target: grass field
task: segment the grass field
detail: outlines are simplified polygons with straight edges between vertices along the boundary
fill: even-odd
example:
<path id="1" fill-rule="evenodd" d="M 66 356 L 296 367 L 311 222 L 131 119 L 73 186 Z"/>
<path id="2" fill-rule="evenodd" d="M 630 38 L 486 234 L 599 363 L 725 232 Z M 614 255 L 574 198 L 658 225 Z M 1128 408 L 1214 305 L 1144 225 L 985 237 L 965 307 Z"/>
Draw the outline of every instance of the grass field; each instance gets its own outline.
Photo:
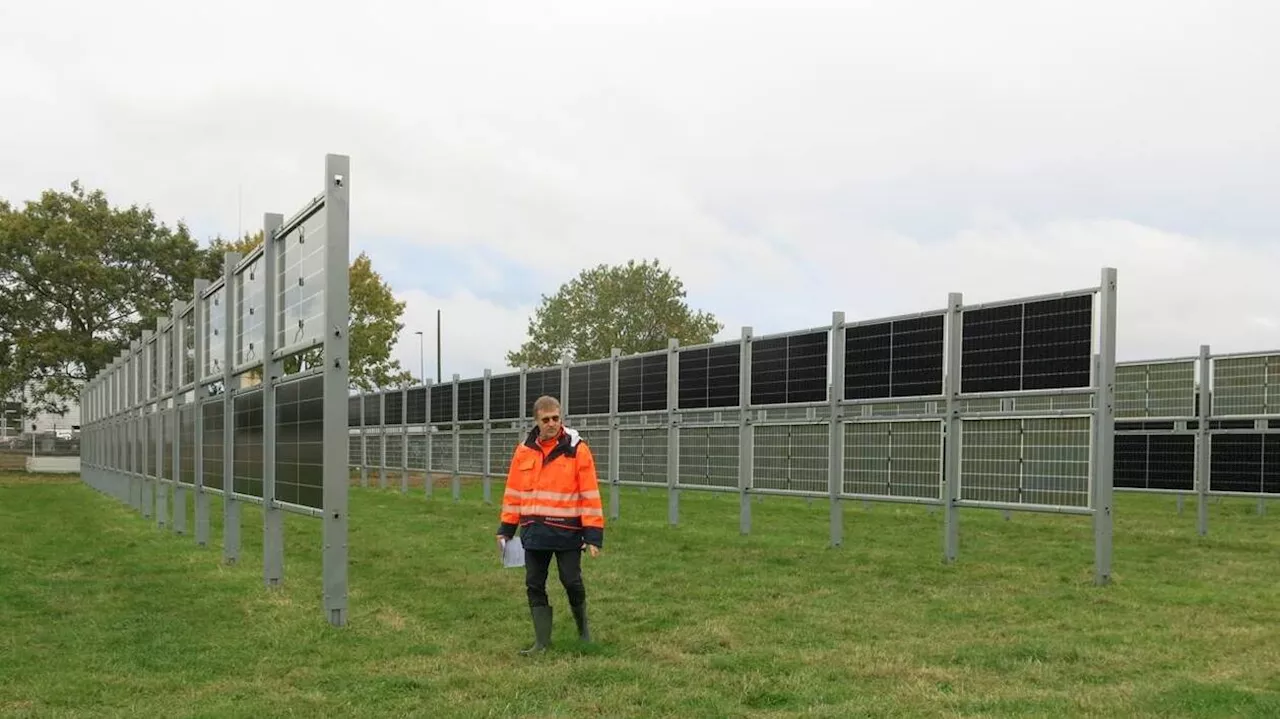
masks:
<path id="1" fill-rule="evenodd" d="M 610 524 L 602 556 L 584 560 L 596 642 L 580 648 L 554 570 L 550 585 L 557 612 L 556 651 L 532 660 L 515 654 L 532 639 L 520 570 L 501 569 L 493 541 L 497 509 L 481 504 L 479 487 L 468 486 L 462 504 L 440 491 L 432 501 L 393 490 L 352 489 L 350 624 L 342 629 L 327 626 L 320 606 L 320 521 L 294 516 L 287 518 L 286 586 L 268 591 L 261 582 L 261 513 L 245 507 L 242 562 L 230 567 L 220 564 L 220 499 L 215 498 L 213 543 L 207 548 L 155 528 L 127 508 L 72 479 L 0 475 L 0 716 L 57 716 L 791 717 L 911 716 L 1070 717 L 1280 717 L 1280 511 L 1258 516 L 1254 501 L 1213 504 L 1209 537 L 1196 536 L 1194 502 L 1178 515 L 1173 498 L 1118 496 L 1113 586 L 1092 586 L 1092 530 L 1087 518 L 962 513 L 960 563 L 946 568 L 939 563 L 941 514 L 913 507 L 847 505 L 845 548 L 828 549 L 826 502 L 770 498 L 755 507 L 752 535 L 737 535 L 737 498 L 683 494 L 681 527 L 667 527 L 664 492 L 624 491 L 621 520 Z"/>

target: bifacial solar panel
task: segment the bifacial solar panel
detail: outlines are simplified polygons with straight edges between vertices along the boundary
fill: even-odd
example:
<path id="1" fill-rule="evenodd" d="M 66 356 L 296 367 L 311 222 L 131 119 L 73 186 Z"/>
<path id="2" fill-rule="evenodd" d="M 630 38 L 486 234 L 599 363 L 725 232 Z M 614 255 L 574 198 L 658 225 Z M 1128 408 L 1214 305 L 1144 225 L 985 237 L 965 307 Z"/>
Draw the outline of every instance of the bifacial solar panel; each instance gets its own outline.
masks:
<path id="1" fill-rule="evenodd" d="M 484 419 L 484 379 L 473 379 L 460 381 L 458 385 L 458 419 L 462 422 L 469 422 L 480 421 Z"/>
<path id="2" fill-rule="evenodd" d="M 417 387 L 408 389 L 407 396 L 407 412 L 406 423 L 410 425 L 421 425 L 425 424 L 427 415 L 427 389 L 424 387 Z"/>
<path id="3" fill-rule="evenodd" d="M 182 385 L 186 386 L 196 382 L 195 333 L 195 315 L 194 311 L 181 318 L 183 350 L 181 355 L 182 375 Z"/>
<path id="4" fill-rule="evenodd" d="M 679 351 L 678 409 L 702 409 L 739 406 L 741 371 L 741 343 L 725 344 Z"/>
<path id="5" fill-rule="evenodd" d="M 886 421 L 849 423 L 845 425 L 843 493 L 850 494 L 936 498 L 941 497 L 942 467 L 942 423 L 937 421 L 903 422 Z"/>
<path id="6" fill-rule="evenodd" d="M 1214 434 L 1210 440 L 1210 490 L 1216 492 L 1257 493 L 1280 494 L 1280 435 L 1256 433 L 1244 434 Z"/>
<path id="7" fill-rule="evenodd" d="M 1227 415 L 1271 414 L 1280 412 L 1280 355 L 1224 358 L 1214 360 L 1212 374 L 1214 414 Z"/>
<path id="8" fill-rule="evenodd" d="M 349 396 L 348 427 L 357 427 L 362 426 L 363 414 L 363 395 Z"/>
<path id="9" fill-rule="evenodd" d="M 824 330 L 805 334 L 760 339 L 752 341 L 751 386 L 751 404 L 756 406 L 799 403 L 821 402 L 827 400 L 829 339 L 829 333 Z"/>
<path id="10" fill-rule="evenodd" d="M 931 315 L 868 325 L 853 326 L 845 328 L 845 400 L 870 399 L 940 395 L 942 391 L 945 315 Z"/>
<path id="11" fill-rule="evenodd" d="M 1089 419 L 1084 417 L 963 420 L 961 432 L 961 497 L 966 500 L 1081 507 L 1088 505 L 1090 441 Z"/>
<path id="12" fill-rule="evenodd" d="M 174 357 L 175 349 L 175 330 L 171 327 L 162 332 L 161 340 L 162 344 L 163 379 L 162 392 L 168 393 L 173 391 L 175 379 Z"/>
<path id="13" fill-rule="evenodd" d="M 1195 486 L 1195 436 L 1190 434 L 1174 435 L 1160 435 L 1133 433 L 1117 433 L 1115 437 L 1113 468 L 1113 483 L 1115 487 L 1130 488 L 1193 491 Z"/>
<path id="14" fill-rule="evenodd" d="M 439 426 L 447 426 L 452 424 L 454 420 L 453 400 L 455 389 L 454 383 L 433 385 L 430 394 L 430 414 L 429 419 L 431 424 Z"/>
<path id="15" fill-rule="evenodd" d="M 203 463 L 202 481 L 204 487 L 223 490 L 224 456 L 224 410 L 222 398 L 206 401 L 200 406 L 203 414 L 202 439 Z"/>
<path id="16" fill-rule="evenodd" d="M 619 360 L 618 379 L 618 412 L 637 412 L 667 410 L 668 355 L 660 354 L 623 358 Z"/>
<path id="17" fill-rule="evenodd" d="M 324 295 L 325 241 L 325 212 L 319 211 L 307 218 L 274 243 L 277 254 L 276 267 L 278 276 L 277 289 L 277 306 L 280 316 L 275 347 L 296 350 L 323 341 L 325 301 Z"/>
<path id="18" fill-rule="evenodd" d="M 371 393 L 363 395 L 363 411 L 364 421 L 363 425 L 366 427 L 376 427 L 381 425 L 382 421 L 382 409 L 383 399 L 381 394 L 377 393 Z"/>
<path id="19" fill-rule="evenodd" d="M 384 425 L 391 426 L 398 426 L 404 424 L 404 393 L 400 391 L 390 391 L 384 395 Z"/>
<path id="20" fill-rule="evenodd" d="M 546 369 L 526 373 L 526 386 L 524 406 L 525 416 L 532 417 L 534 404 L 539 397 L 546 395 L 561 400 L 561 369 Z"/>
<path id="21" fill-rule="evenodd" d="M 1092 355 L 1092 294 L 964 311 L 961 362 L 961 391 L 965 393 L 1077 388 L 1089 387 L 1091 379 Z"/>
<path id="22" fill-rule="evenodd" d="M 223 362 L 227 336 L 225 304 L 226 293 L 225 287 L 220 287 L 201 303 L 204 316 L 205 340 L 204 345 L 203 372 L 202 379 L 222 375 L 224 371 Z"/>
<path id="23" fill-rule="evenodd" d="M 296 381 L 286 381 L 276 387 L 276 405 L 275 490 L 277 500 L 314 508 L 323 508 L 324 426 L 324 376 L 312 375 Z"/>
<path id="24" fill-rule="evenodd" d="M 260 387 L 238 394 L 233 398 L 234 418 L 233 441 L 233 488 L 235 492 L 249 496 L 262 497 L 263 435 L 263 395 Z"/>
<path id="25" fill-rule="evenodd" d="M 241 366 L 260 363 L 264 361 L 262 350 L 265 337 L 264 310 L 264 281 L 262 258 L 258 257 L 234 277 L 236 300 L 235 318 L 236 324 L 234 352 L 237 366 Z"/>
<path id="26" fill-rule="evenodd" d="M 195 418 L 196 405 L 192 404 L 184 404 L 179 407 L 180 432 L 179 437 L 179 454 L 180 470 L 178 480 L 182 483 L 193 486 L 195 485 Z"/>
<path id="27" fill-rule="evenodd" d="M 515 374 L 490 377 L 489 400 L 489 415 L 491 420 L 506 420 L 517 419 L 520 414 L 520 376 Z"/>
<path id="28" fill-rule="evenodd" d="M 567 392 L 569 412 L 576 416 L 601 415 L 610 413 L 610 386 L 611 362 L 598 362 L 590 364 L 570 366 Z"/>

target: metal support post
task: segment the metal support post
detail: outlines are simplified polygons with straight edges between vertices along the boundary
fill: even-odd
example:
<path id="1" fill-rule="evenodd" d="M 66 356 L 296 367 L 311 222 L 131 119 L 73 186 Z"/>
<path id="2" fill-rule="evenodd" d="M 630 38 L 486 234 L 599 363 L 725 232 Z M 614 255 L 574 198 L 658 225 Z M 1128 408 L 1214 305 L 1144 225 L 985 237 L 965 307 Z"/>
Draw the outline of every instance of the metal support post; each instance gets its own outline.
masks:
<path id="1" fill-rule="evenodd" d="M 679 505 L 680 491 L 677 485 L 680 477 L 680 423 L 677 411 L 678 402 L 679 360 L 679 339 L 672 338 L 668 340 L 667 363 L 667 420 L 668 426 L 667 471 L 668 507 L 668 521 L 671 526 L 677 526 L 679 522 Z"/>
<path id="2" fill-rule="evenodd" d="M 276 235 L 285 220 L 281 214 L 265 213 L 263 220 L 263 274 L 264 324 L 263 339 L 263 439 L 262 466 L 263 488 L 263 582 L 268 587 L 277 587 L 282 583 L 284 570 L 284 512 L 276 505 L 277 401 L 276 392 L 283 375 L 283 362 L 274 355 L 279 348 L 278 335 L 279 292 L 276 241 Z"/>
<path id="3" fill-rule="evenodd" d="M 169 419 L 169 426 L 172 438 L 171 460 L 173 483 L 173 508 L 172 527 L 174 532 L 179 535 L 186 534 L 187 506 L 187 494 L 182 482 L 181 449 L 182 440 L 181 423 L 181 404 L 182 394 L 179 390 L 183 379 L 183 363 L 185 359 L 185 342 L 181 316 L 183 307 L 181 302 L 174 301 L 172 305 L 170 366 L 173 378 L 170 388 L 171 413 Z"/>
<path id="4" fill-rule="evenodd" d="M 609 400 L 609 440 L 608 479 L 610 487 L 610 520 L 617 520 L 620 515 L 620 448 L 621 434 L 618 415 L 618 379 L 621 348 L 611 348 L 610 359 Z"/>
<path id="5" fill-rule="evenodd" d="M 490 401 L 491 395 L 491 379 L 492 373 L 490 369 L 485 369 L 483 375 L 482 456 L 482 467 L 483 501 L 485 505 L 492 505 L 491 439 L 492 430 L 491 425 Z"/>
<path id="6" fill-rule="evenodd" d="M 432 392 L 438 390 L 431 378 L 427 378 L 424 383 L 426 389 L 424 399 L 425 403 L 424 424 L 425 445 L 424 450 L 425 454 L 424 465 L 424 494 L 427 499 L 432 499 L 434 486 L 433 473 L 434 434 L 432 430 L 432 407 L 433 401 Z"/>
<path id="7" fill-rule="evenodd" d="M 458 503 L 461 499 L 460 470 L 460 449 L 461 429 L 459 420 L 458 399 L 458 389 L 461 376 L 455 372 L 452 376 L 451 394 L 452 400 L 452 439 L 453 455 L 451 481 L 452 495 L 453 500 Z"/>
<path id="8" fill-rule="evenodd" d="M 223 487 L 224 491 L 223 554 L 224 563 L 231 565 L 238 562 L 241 545 L 241 511 L 240 502 L 234 498 L 234 441 L 235 419 L 233 396 L 233 371 L 236 330 L 234 270 L 242 258 L 241 253 L 226 253 L 224 260 L 224 326 L 227 335 L 224 341 L 223 372 Z"/>
<path id="9" fill-rule="evenodd" d="M 1199 536 L 1206 536 L 1208 531 L 1208 505 L 1210 477 L 1210 444 L 1212 440 L 1209 431 L 1209 419 L 1211 415 L 1211 399 L 1212 395 L 1211 378 L 1212 361 L 1210 345 L 1200 345 L 1199 360 L 1199 406 L 1197 414 L 1196 449 L 1197 524 Z"/>
<path id="10" fill-rule="evenodd" d="M 943 389 L 945 397 L 945 414 L 943 432 L 943 462 L 942 495 L 944 515 L 943 542 L 943 564 L 951 564 L 957 560 L 959 544 L 959 509 L 961 473 L 960 458 L 962 423 L 960 415 L 961 361 L 963 322 L 963 295 L 959 293 L 949 293 L 945 318 L 946 328 L 945 347 L 946 369 L 943 380 Z"/>
<path id="11" fill-rule="evenodd" d="M 843 538 L 843 510 L 840 497 L 843 489 L 844 467 L 844 428 L 842 407 L 845 391 L 846 356 L 845 351 L 846 337 L 844 329 L 845 316 L 843 312 L 835 311 L 832 315 L 832 322 L 830 339 L 832 376 L 830 381 L 828 483 L 830 518 L 830 547 L 841 547 Z"/>
<path id="12" fill-rule="evenodd" d="M 740 407 L 739 420 L 739 466 L 740 532 L 744 536 L 750 533 L 752 518 L 751 497 L 750 493 L 753 483 L 754 441 L 754 427 L 752 421 L 751 405 L 752 351 L 753 332 L 751 326 L 741 327 L 740 351 L 739 402 Z"/>
<path id="13" fill-rule="evenodd" d="M 203 360 L 206 350 L 206 324 L 204 315 L 202 296 L 210 284 L 208 280 L 199 279 L 194 282 L 193 290 L 194 304 L 193 315 L 195 344 L 194 348 L 195 378 L 196 383 L 193 393 L 194 413 L 193 446 L 194 458 L 194 488 L 195 541 L 198 546 L 204 547 L 208 544 L 210 532 L 210 518 L 209 495 L 203 485 L 204 461 L 204 423 L 202 397 L 203 377 L 204 373 Z"/>
<path id="14" fill-rule="evenodd" d="M 401 478 L 401 493 L 407 496 L 409 489 L 409 440 L 408 405 L 409 389 L 405 387 L 400 389 L 401 403 L 401 420 L 400 424 L 401 442 L 400 472 Z"/>
<path id="15" fill-rule="evenodd" d="M 1104 268 L 1101 273 L 1101 284 L 1099 294 L 1100 358 L 1097 389 L 1099 393 L 1095 414 L 1098 424 L 1095 473 L 1094 511 L 1095 551 L 1095 585 L 1107 585 L 1111 580 L 1113 525 L 1113 485 L 1117 303 L 1117 271 L 1113 268 Z"/>
<path id="16" fill-rule="evenodd" d="M 327 155 L 325 163 L 325 231 L 326 241 L 324 267 L 325 331 L 323 347 L 324 374 L 323 451 L 323 598 L 325 614 L 332 626 L 346 625 L 348 610 L 348 521 L 349 485 L 347 429 L 347 402 L 349 382 L 349 327 L 350 319 L 349 256 L 350 208 L 350 160 L 345 156 Z"/>

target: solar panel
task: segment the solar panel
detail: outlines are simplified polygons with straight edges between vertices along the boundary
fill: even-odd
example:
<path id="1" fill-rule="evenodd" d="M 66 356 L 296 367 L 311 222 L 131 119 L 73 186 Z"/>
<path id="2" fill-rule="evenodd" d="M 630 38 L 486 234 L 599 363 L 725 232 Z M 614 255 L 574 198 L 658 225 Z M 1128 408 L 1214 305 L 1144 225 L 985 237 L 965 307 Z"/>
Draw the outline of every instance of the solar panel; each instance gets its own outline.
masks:
<path id="1" fill-rule="evenodd" d="M 204 316 L 205 337 L 202 379 L 220 375 L 224 372 L 223 363 L 227 333 L 226 324 L 225 299 L 226 295 L 225 286 L 220 286 L 201 303 Z"/>
<path id="2" fill-rule="evenodd" d="M 1215 434 L 1210 439 L 1210 490 L 1220 492 L 1259 493 L 1280 493 L 1280 435 L 1256 433 L 1243 434 Z"/>
<path id="3" fill-rule="evenodd" d="M 1280 354 L 1266 356 L 1221 358 L 1213 361 L 1213 407 L 1215 415 L 1251 415 L 1280 413 Z"/>
<path id="4" fill-rule="evenodd" d="M 264 359 L 262 351 L 265 338 L 264 310 L 265 306 L 265 291 L 262 258 L 258 257 L 247 265 L 244 270 L 235 276 L 236 300 L 235 362 L 237 366 L 256 363 L 261 363 Z"/>
<path id="5" fill-rule="evenodd" d="M 432 386 L 430 396 L 430 422 L 434 425 L 443 426 L 452 425 L 454 414 L 453 408 L 454 382 L 443 384 Z"/>
<path id="6" fill-rule="evenodd" d="M 741 345 L 737 342 L 679 351 L 678 409 L 700 409 L 738 406 L 741 375 Z"/>
<path id="7" fill-rule="evenodd" d="M 276 332 L 275 348 L 295 351 L 323 341 L 323 329 L 325 307 L 324 288 L 325 251 L 325 212 L 318 212 L 308 217 L 275 242 L 277 283 L 277 310 L 280 318 Z"/>
<path id="8" fill-rule="evenodd" d="M 233 490 L 238 493 L 250 496 L 261 497 L 263 491 L 262 482 L 264 425 L 263 420 L 263 394 L 260 387 L 236 395 L 233 400 L 234 416 L 233 455 Z"/>
<path id="9" fill-rule="evenodd" d="M 458 420 L 464 422 L 482 421 L 484 417 L 484 379 L 473 379 L 458 382 Z"/>
<path id="10" fill-rule="evenodd" d="M 381 425 L 382 419 L 382 395 L 375 393 L 371 393 L 363 395 L 363 402 L 364 426 L 369 427 L 376 427 Z"/>
<path id="11" fill-rule="evenodd" d="M 491 420 L 512 420 L 520 418 L 520 377 L 517 373 L 490 378 L 490 387 L 489 409 Z"/>
<path id="12" fill-rule="evenodd" d="M 286 381 L 276 387 L 275 496 L 278 501 L 316 508 L 323 508 L 324 424 L 324 377 L 312 375 L 296 381 Z"/>
<path id="13" fill-rule="evenodd" d="M 406 423 L 412 425 L 420 425 L 425 424 L 426 420 L 427 407 L 426 403 L 427 389 L 424 387 L 417 387 L 408 389 L 407 396 L 407 412 Z"/>
<path id="14" fill-rule="evenodd" d="M 384 425 L 402 425 L 404 422 L 404 394 L 400 391 L 391 391 L 384 395 Z"/>
<path id="15" fill-rule="evenodd" d="M 618 412 L 634 412 L 667 410 L 667 372 L 668 358 L 667 354 L 659 354 L 624 358 L 619 361 L 618 380 Z"/>
<path id="16" fill-rule="evenodd" d="M 962 318 L 961 391 L 965 393 L 1077 388 L 1089 387 L 1091 381 L 1092 351 L 1093 298 L 1091 294 L 966 310 Z"/>
<path id="17" fill-rule="evenodd" d="M 569 410 L 576 416 L 599 415 L 610 413 L 610 390 L 611 362 L 595 362 L 595 363 L 571 366 L 569 370 L 568 397 Z"/>
<path id="18" fill-rule="evenodd" d="M 1119 433 L 1115 436 L 1113 470 L 1113 483 L 1115 487 L 1192 491 L 1195 487 L 1195 436 L 1191 434 L 1171 434 L 1167 435 L 1151 434 Z"/>
<path id="19" fill-rule="evenodd" d="M 363 413 L 363 397 L 360 395 L 350 396 L 348 403 L 349 408 L 348 413 L 348 427 L 358 427 L 362 425 Z"/>
<path id="20" fill-rule="evenodd" d="M 561 387 L 561 369 L 545 369 L 526 373 L 526 387 L 524 403 L 524 416 L 533 417 L 533 405 L 540 396 L 551 396 L 560 399 Z"/>
<path id="21" fill-rule="evenodd" d="M 866 325 L 845 327 L 845 400 L 904 397 L 934 396 L 942 394 L 945 314 L 927 316 Z"/>
<path id="22" fill-rule="evenodd" d="M 829 339 L 829 331 L 815 332 L 754 340 L 751 347 L 751 404 L 755 406 L 815 402 L 827 400 Z"/>

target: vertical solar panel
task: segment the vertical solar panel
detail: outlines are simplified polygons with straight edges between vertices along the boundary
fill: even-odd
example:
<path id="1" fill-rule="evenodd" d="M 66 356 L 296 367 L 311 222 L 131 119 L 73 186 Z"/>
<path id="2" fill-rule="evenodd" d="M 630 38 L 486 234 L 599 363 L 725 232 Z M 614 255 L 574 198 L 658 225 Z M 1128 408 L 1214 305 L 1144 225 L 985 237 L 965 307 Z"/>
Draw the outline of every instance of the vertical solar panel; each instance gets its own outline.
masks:
<path id="1" fill-rule="evenodd" d="M 276 386 L 275 411 L 276 432 L 275 447 L 275 496 L 278 501 L 320 509 L 323 505 L 324 425 L 324 377 L 317 375 L 311 375 L 299 380 L 287 380 Z"/>
<path id="2" fill-rule="evenodd" d="M 348 398 L 348 427 L 360 427 L 363 423 L 363 397 L 359 395 L 355 395 Z"/>
<path id="3" fill-rule="evenodd" d="M 415 426 L 425 424 L 427 419 L 427 389 L 424 387 L 410 388 L 407 393 L 406 423 Z"/>
<path id="4" fill-rule="evenodd" d="M 182 344 L 183 348 L 181 354 L 182 386 L 192 385 L 196 380 L 195 333 L 195 315 L 194 311 L 181 318 Z"/>
<path id="5" fill-rule="evenodd" d="M 517 374 L 501 375 L 490 379 L 490 403 L 489 408 L 491 420 L 510 420 L 520 418 L 520 376 Z M 574 383 L 571 379 L 571 388 Z"/>
<path id="6" fill-rule="evenodd" d="M 185 484 L 195 486 L 195 418 L 196 406 L 192 404 L 182 404 L 179 408 L 180 438 L 179 443 L 179 452 L 180 470 L 179 481 Z"/>
<path id="7" fill-rule="evenodd" d="M 248 263 L 234 278 L 236 303 L 235 360 L 237 366 L 263 362 L 264 358 L 262 350 L 265 337 L 264 308 L 264 282 L 261 256 Z"/>
<path id="8" fill-rule="evenodd" d="M 388 391 L 384 396 L 384 417 L 383 424 L 387 426 L 398 426 L 404 424 L 404 393 L 397 391 Z"/>
<path id="9" fill-rule="evenodd" d="M 454 465 L 454 447 L 451 432 L 437 432 L 433 434 L 430 446 L 431 453 L 430 460 L 430 467 L 433 472 L 452 472 Z"/>
<path id="10" fill-rule="evenodd" d="M 307 217 L 274 243 L 276 258 L 275 266 L 278 278 L 276 285 L 278 315 L 275 344 L 276 348 L 287 352 L 323 341 L 325 301 L 324 290 L 325 248 L 325 212 L 317 212 Z"/>
<path id="11" fill-rule="evenodd" d="M 944 313 L 927 316 L 869 324 L 852 325 L 845 328 L 845 400 L 941 395 L 942 391 L 944 340 Z"/>
<path id="12" fill-rule="evenodd" d="M 471 475 L 479 475 L 483 472 L 484 452 L 484 438 L 482 432 L 465 431 L 459 435 L 459 473 Z"/>
<path id="13" fill-rule="evenodd" d="M 1092 363 L 1093 295 L 1085 295 L 964 310 L 962 320 L 961 391 L 965 393 L 1081 388 L 1090 387 Z"/>
<path id="14" fill-rule="evenodd" d="M 1087 417 L 963 420 L 961 434 L 961 497 L 966 500 L 1079 507 L 1088 506 L 1089 495 L 1090 421 Z"/>
<path id="15" fill-rule="evenodd" d="M 430 424 L 445 428 L 452 426 L 454 414 L 453 396 L 455 389 L 454 382 L 433 387 L 430 394 Z"/>
<path id="16" fill-rule="evenodd" d="M 364 394 L 362 401 L 363 413 L 363 426 L 368 427 L 377 427 L 382 425 L 382 412 L 383 396 L 379 393 Z"/>
<path id="17" fill-rule="evenodd" d="M 751 356 L 751 404 L 755 406 L 819 402 L 827 400 L 829 353 L 829 331 L 817 331 L 806 333 L 756 339 L 752 341 Z"/>
<path id="18" fill-rule="evenodd" d="M 205 330 L 203 368 L 202 378 L 209 378 L 222 375 L 224 371 L 222 364 L 225 353 L 227 335 L 225 306 L 226 290 L 224 286 L 219 286 L 201 304 L 204 315 L 203 324 Z"/>
<path id="19" fill-rule="evenodd" d="M 628 427 L 619 432 L 620 482 L 630 484 L 666 485 L 667 481 L 667 467 L 668 447 L 667 430 L 663 428 L 634 428 Z"/>
<path id="20" fill-rule="evenodd" d="M 263 399 L 261 387 L 237 393 L 233 399 L 234 416 L 233 453 L 233 492 L 256 497 L 263 497 Z"/>
<path id="21" fill-rule="evenodd" d="M 654 354 L 620 359 L 618 373 L 618 412 L 642 412 L 663 410 L 667 409 L 668 390 L 668 354 Z"/>
<path id="22" fill-rule="evenodd" d="M 494 474 L 504 477 L 507 475 L 516 447 L 523 437 L 518 430 L 495 430 L 491 432 L 490 445 L 490 465 Z M 591 437 L 592 451 L 599 457 L 599 450 L 595 443 L 595 438 Z"/>
<path id="23" fill-rule="evenodd" d="M 899 497 L 936 498 L 941 497 L 942 465 L 942 424 L 938 421 L 883 421 L 847 423 L 844 429 L 844 474 L 842 491 L 847 494 Z"/>
<path id="24" fill-rule="evenodd" d="M 1116 434 L 1113 464 L 1113 483 L 1115 487 L 1154 490 L 1194 491 L 1195 487 L 1196 438 L 1194 434 L 1156 434 L 1120 432 Z"/>
<path id="25" fill-rule="evenodd" d="M 728 488 L 737 487 L 739 482 L 739 431 L 737 427 L 708 426 L 704 427 L 693 426 L 680 428 L 680 482 L 685 485 Z M 602 433 L 606 438 L 608 433 Z"/>
<path id="26" fill-rule="evenodd" d="M 826 424 L 764 424 L 755 426 L 754 444 L 753 487 L 824 495 L 828 494 L 829 454 L 829 430 Z"/>
<path id="27" fill-rule="evenodd" d="M 561 394 L 561 370 L 557 368 L 526 372 L 526 387 L 524 405 L 524 416 L 533 417 L 533 405 L 539 397 L 545 395 L 560 398 Z"/>
<path id="28" fill-rule="evenodd" d="M 1213 361 L 1213 414 L 1218 416 L 1239 415 L 1260 415 L 1280 413 L 1280 354 L 1266 356 L 1221 358 Z"/>
<path id="29" fill-rule="evenodd" d="M 425 434 L 410 434 L 408 438 L 409 446 L 409 467 L 413 470 L 420 470 L 427 467 L 428 462 L 427 451 L 427 438 Z"/>
<path id="30" fill-rule="evenodd" d="M 1177 362 L 1164 362 L 1118 365 L 1116 369 L 1116 417 L 1192 417 L 1196 415 L 1196 369 L 1194 360 Z"/>
<path id="31" fill-rule="evenodd" d="M 682 410 L 735 407 L 739 405 L 739 388 L 741 376 L 741 346 L 739 342 L 734 342 L 701 348 L 683 349 L 679 351 L 678 408 Z M 607 389 L 609 379 L 606 372 L 604 382 Z"/>
<path id="32" fill-rule="evenodd" d="M 457 404 L 458 420 L 462 422 L 473 422 L 482 421 L 484 417 L 484 379 L 474 379 L 461 381 L 457 384 L 458 400 Z"/>

